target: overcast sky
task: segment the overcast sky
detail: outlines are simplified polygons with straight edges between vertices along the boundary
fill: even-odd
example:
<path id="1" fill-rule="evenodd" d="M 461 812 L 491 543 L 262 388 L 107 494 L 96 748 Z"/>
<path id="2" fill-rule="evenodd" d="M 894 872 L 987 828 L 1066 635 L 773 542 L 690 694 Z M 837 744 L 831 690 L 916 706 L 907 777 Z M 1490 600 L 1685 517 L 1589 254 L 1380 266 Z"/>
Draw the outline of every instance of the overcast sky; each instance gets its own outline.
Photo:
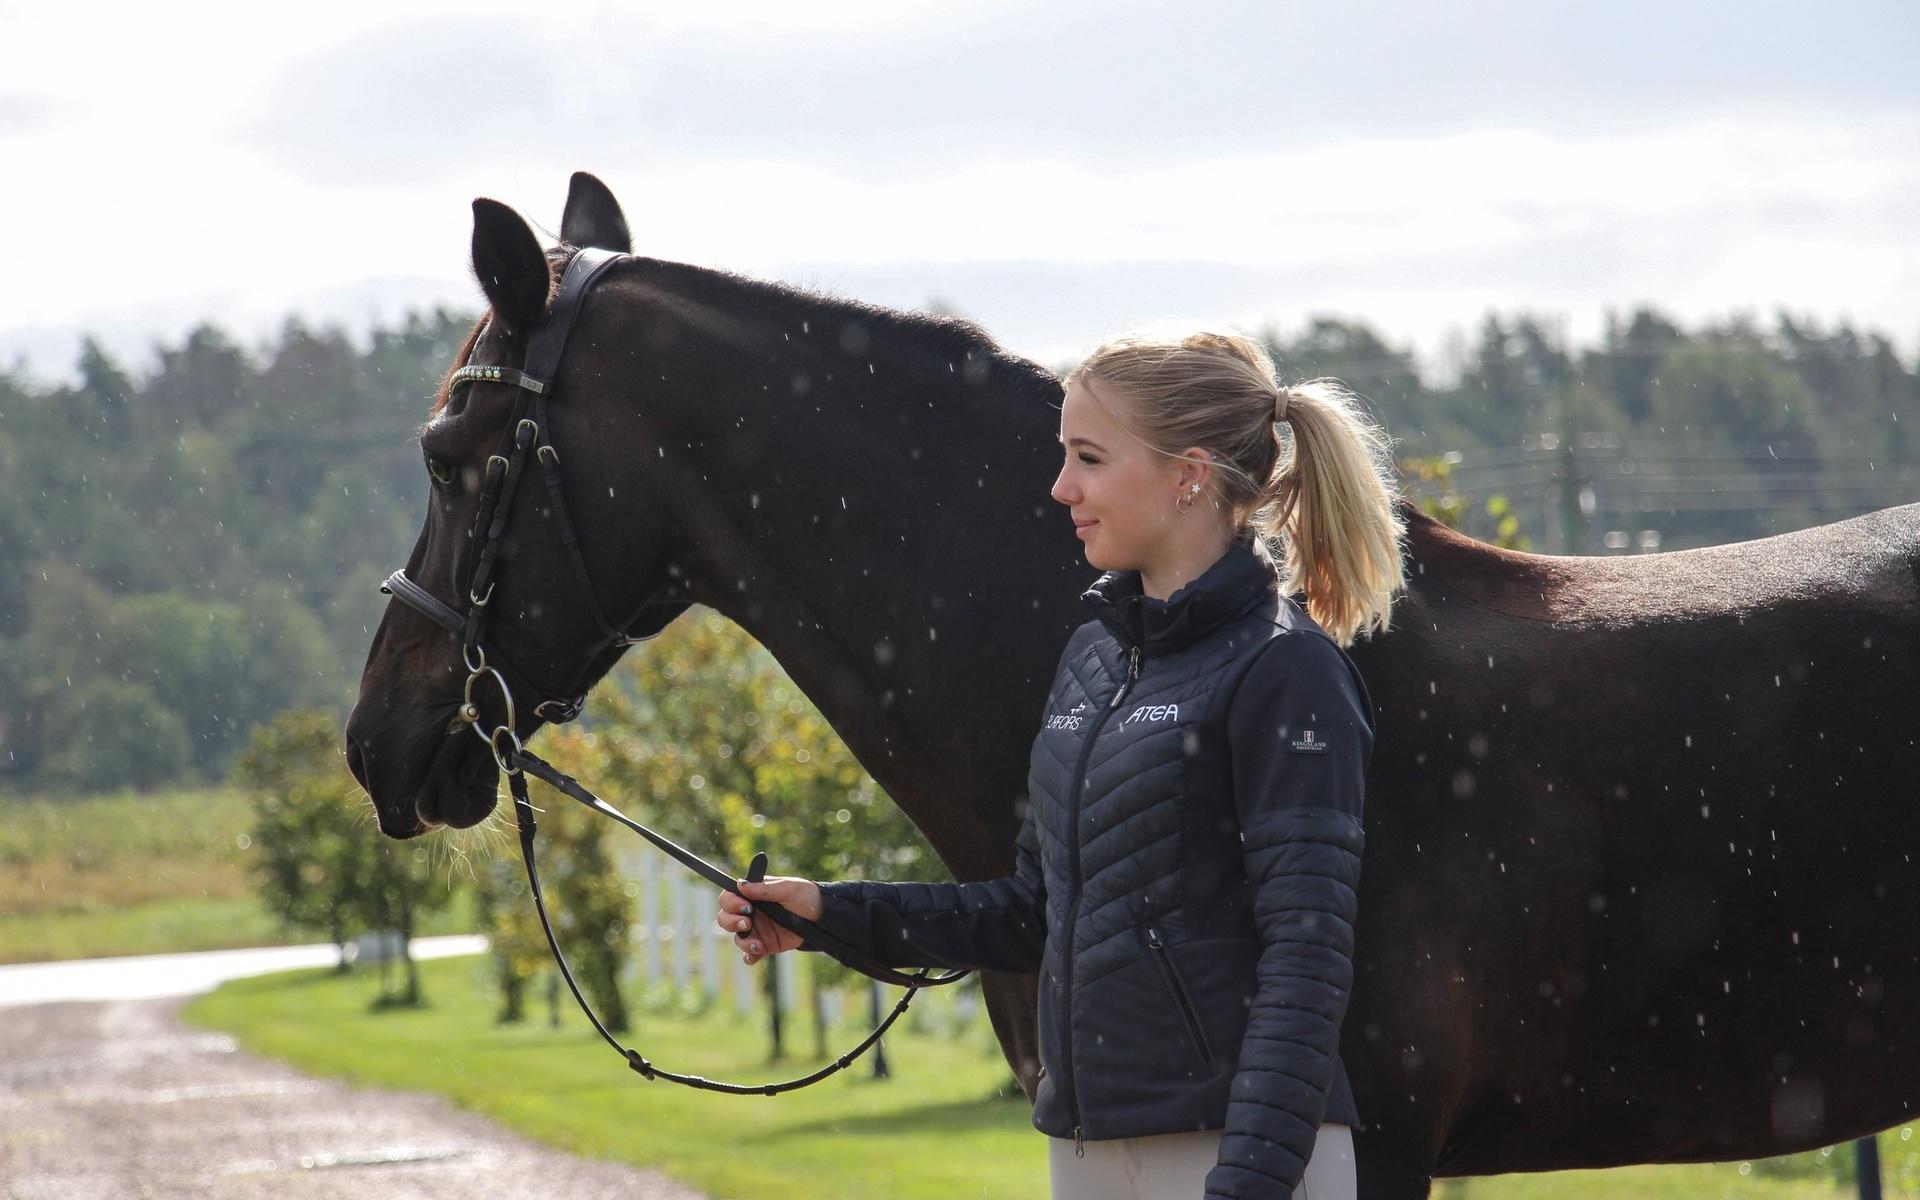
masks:
<path id="1" fill-rule="evenodd" d="M 553 230 L 572 169 L 594 170 L 622 197 L 640 253 L 745 272 L 904 308 L 940 301 L 978 320 L 1009 348 L 1058 366 L 1123 328 L 1297 328 L 1313 313 L 1363 318 L 1442 369 L 1448 337 L 1491 310 L 1549 313 L 1577 343 L 1593 340 L 1606 309 L 1651 302 L 1690 324 L 1740 311 L 1851 319 L 1920 352 L 1920 5 L 1890 2 L 1337 3 L 929 2 L 538 3 L 36 4 L 0 0 L 0 359 L 51 379 L 71 369 L 81 331 L 95 331 L 138 369 L 152 344 L 212 318 L 253 344 L 292 312 L 354 330 L 433 300 L 478 307 L 466 260 L 472 196 L 492 195 Z"/>

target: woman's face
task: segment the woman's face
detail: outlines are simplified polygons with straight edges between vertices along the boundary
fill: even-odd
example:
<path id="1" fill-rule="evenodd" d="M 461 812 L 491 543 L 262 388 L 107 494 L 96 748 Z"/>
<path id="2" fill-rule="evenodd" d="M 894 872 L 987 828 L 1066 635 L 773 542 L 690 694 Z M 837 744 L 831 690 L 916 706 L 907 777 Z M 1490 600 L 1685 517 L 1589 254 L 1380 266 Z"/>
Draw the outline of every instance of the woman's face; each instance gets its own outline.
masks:
<path id="1" fill-rule="evenodd" d="M 1069 509 L 1085 546 L 1088 563 L 1099 570 L 1135 570 L 1159 559 L 1174 530 L 1176 496 L 1180 496 L 1182 461 L 1152 452 L 1109 417 L 1101 402 L 1112 408 L 1127 401 L 1108 384 L 1077 378 L 1066 387 L 1061 413 L 1060 439 L 1066 460 L 1050 494 Z"/>

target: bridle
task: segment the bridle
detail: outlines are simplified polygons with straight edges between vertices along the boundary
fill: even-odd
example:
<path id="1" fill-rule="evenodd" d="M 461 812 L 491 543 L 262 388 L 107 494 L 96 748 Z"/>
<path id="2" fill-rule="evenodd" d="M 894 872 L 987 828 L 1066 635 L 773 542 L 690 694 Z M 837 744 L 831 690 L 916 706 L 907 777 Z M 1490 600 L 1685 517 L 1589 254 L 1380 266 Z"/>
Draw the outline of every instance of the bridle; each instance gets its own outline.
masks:
<path id="1" fill-rule="evenodd" d="M 522 681 L 532 678 L 494 651 L 490 659 L 485 636 L 498 566 L 498 548 L 530 456 L 541 468 L 550 504 L 582 593 L 610 648 L 623 649 L 655 635 L 635 639 L 609 621 L 598 600 L 565 502 L 559 474 L 560 456 L 550 441 L 547 405 L 555 389 L 560 359 L 586 293 L 623 254 L 585 247 L 569 259 L 551 306 L 533 329 L 522 368 L 464 365 L 448 376 L 448 389 L 464 383 L 498 383 L 515 388 L 514 404 L 500 451 L 487 459 L 476 520 L 468 537 L 480 543 L 467 586 L 465 612 L 443 602 L 398 569 L 387 578 L 381 589 L 459 638 L 467 672 L 459 715 L 485 743 L 510 785 L 529 888 L 551 952 L 574 998 L 602 1038 L 641 1076 L 724 1093 L 775 1095 L 815 1083 L 850 1065 L 877 1041 L 907 1008 L 919 988 L 954 984 L 972 972 L 960 969 L 933 976 L 931 967 L 909 975 L 875 961 L 866 952 L 773 901 L 757 900 L 754 908 L 825 953 L 864 975 L 908 989 L 892 1011 L 859 1045 L 810 1075 L 779 1083 L 742 1085 L 667 1071 L 619 1042 L 592 1010 L 575 979 L 549 920 L 534 855 L 536 822 L 525 779 L 530 774 L 592 810 L 630 828 L 719 888 L 740 895 L 737 880 L 697 855 L 627 816 L 522 745 L 512 689 L 494 663 L 506 664 Z M 532 712 L 542 720 L 560 724 L 579 717 L 586 699 L 581 691 L 564 700 L 544 697 Z M 487 731 L 475 696 L 477 686 L 490 681 L 504 704 L 504 722 Z M 765 877 L 768 856 L 757 852 L 745 878 L 755 882 Z"/>

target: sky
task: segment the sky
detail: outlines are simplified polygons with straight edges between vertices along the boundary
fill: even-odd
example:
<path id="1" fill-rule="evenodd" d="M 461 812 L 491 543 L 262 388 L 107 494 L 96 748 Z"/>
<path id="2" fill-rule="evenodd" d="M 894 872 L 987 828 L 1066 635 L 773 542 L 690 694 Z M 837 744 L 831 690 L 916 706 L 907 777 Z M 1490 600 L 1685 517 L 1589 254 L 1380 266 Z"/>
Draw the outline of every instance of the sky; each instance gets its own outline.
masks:
<path id="1" fill-rule="evenodd" d="M 938 304 L 976 319 L 1008 349 L 1062 367 L 1121 331 L 1298 330 L 1316 314 L 1364 320 L 1443 378 L 1485 313 L 1540 313 L 1577 346 L 1596 340 L 1607 312 L 1650 303 L 1689 327 L 1741 313 L 1856 323 L 1920 357 L 1920 5 L 1875 0 L 1562 3 L 1199 2 L 735 0 L 719 5 L 488 0 L 287 5 L 0 3 L 0 363 L 48 380 L 69 375 L 85 332 L 137 369 L 206 320 L 257 346 L 293 315 L 352 333 L 432 303 L 479 308 L 467 258 L 472 197 L 496 197 L 553 233 L 572 170 L 594 171 L 620 196 L 641 254 L 725 269 L 906 309 Z"/>

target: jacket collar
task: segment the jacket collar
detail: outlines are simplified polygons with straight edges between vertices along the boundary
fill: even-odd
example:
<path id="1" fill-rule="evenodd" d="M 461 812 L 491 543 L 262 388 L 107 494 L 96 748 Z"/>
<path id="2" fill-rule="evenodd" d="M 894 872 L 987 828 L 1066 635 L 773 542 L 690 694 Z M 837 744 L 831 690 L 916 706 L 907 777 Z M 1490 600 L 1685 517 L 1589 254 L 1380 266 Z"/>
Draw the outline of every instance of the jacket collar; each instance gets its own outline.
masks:
<path id="1" fill-rule="evenodd" d="M 1149 655 L 1171 653 L 1196 642 L 1228 620 L 1249 610 L 1255 603 L 1280 591 L 1278 569 L 1265 545 L 1256 536 L 1251 526 L 1244 527 L 1222 556 L 1196 578 L 1162 601 L 1145 595 L 1139 570 L 1105 571 L 1082 595 L 1100 621 L 1126 649 L 1142 646 Z"/>

